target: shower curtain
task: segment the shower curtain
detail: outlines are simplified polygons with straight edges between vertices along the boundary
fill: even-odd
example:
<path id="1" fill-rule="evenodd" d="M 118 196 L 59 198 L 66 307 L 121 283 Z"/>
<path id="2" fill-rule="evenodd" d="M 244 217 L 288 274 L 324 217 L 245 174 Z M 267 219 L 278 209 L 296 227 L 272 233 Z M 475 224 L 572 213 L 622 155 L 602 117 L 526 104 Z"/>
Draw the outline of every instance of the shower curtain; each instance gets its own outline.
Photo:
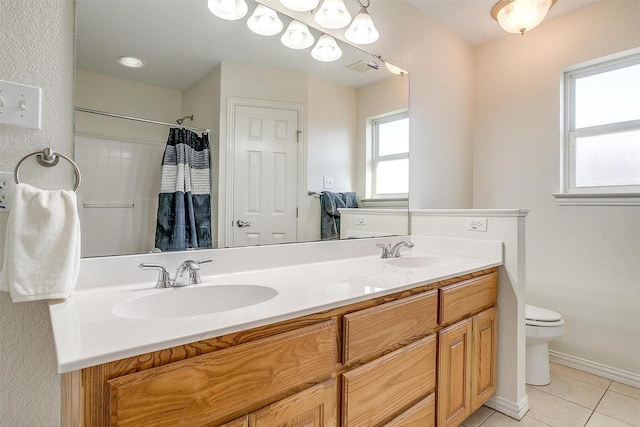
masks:
<path id="1" fill-rule="evenodd" d="M 155 243 L 155 247 L 163 251 L 174 251 L 190 249 L 212 248 L 210 189 L 210 163 L 208 134 L 200 136 L 191 130 L 171 127 L 162 162 Z"/>

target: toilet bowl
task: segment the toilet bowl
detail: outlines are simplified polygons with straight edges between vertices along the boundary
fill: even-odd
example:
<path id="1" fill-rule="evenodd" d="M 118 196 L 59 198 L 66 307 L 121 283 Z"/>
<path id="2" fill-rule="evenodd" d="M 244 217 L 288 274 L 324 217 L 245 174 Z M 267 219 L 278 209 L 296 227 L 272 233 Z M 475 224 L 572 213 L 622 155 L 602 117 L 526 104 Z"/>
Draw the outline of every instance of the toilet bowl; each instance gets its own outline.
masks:
<path id="1" fill-rule="evenodd" d="M 526 383 L 532 385 L 545 385 L 551 383 L 548 350 L 548 342 L 563 335 L 564 331 L 564 320 L 560 314 L 547 309 L 531 305 L 526 305 Z"/>

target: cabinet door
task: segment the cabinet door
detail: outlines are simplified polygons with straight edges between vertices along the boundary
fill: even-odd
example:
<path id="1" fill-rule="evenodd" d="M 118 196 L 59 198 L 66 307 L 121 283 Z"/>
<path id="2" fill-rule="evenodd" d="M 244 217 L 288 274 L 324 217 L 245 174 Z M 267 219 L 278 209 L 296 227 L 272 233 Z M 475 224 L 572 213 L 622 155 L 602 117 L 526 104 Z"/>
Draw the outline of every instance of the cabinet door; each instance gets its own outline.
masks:
<path id="1" fill-rule="evenodd" d="M 472 346 L 472 319 L 470 318 L 442 330 L 439 334 L 438 363 L 438 382 L 437 391 L 438 395 L 437 410 L 437 427 L 452 426 L 457 426 L 471 414 L 471 370 Z"/>
<path id="2" fill-rule="evenodd" d="M 249 415 L 249 427 L 335 427 L 337 420 L 337 390 L 336 379 L 331 379 L 277 402 Z"/>
<path id="3" fill-rule="evenodd" d="M 473 374 L 472 379 L 472 398 L 471 411 L 473 412 L 489 399 L 496 391 L 497 338 L 497 312 L 496 308 L 491 308 L 480 313 L 473 318 L 473 346 L 472 369 Z"/>

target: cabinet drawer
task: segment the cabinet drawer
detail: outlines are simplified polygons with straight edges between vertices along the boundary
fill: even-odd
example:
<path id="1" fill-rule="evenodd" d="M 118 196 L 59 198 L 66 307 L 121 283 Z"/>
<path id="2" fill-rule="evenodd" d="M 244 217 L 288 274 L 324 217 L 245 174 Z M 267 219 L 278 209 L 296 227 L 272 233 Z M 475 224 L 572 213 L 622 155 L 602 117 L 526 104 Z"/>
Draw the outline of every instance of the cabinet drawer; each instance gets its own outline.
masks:
<path id="1" fill-rule="evenodd" d="M 419 402 L 387 424 L 385 424 L 385 427 L 435 427 L 435 393 L 432 393 L 426 398 Z"/>
<path id="2" fill-rule="evenodd" d="M 318 324 L 162 366 L 117 378 L 108 381 L 111 398 L 111 425 L 116 426 L 149 425 L 159 426 L 200 425 L 224 419 L 262 402 L 268 403 L 297 385 L 329 377 L 337 366 L 337 329 L 335 320 Z"/>
<path id="3" fill-rule="evenodd" d="M 344 315 L 344 336 L 345 340 L 343 362 L 345 364 L 377 351 L 383 350 L 403 340 L 424 336 L 437 326 L 437 290 L 428 292 L 352 313 Z"/>
<path id="4" fill-rule="evenodd" d="M 498 287 L 497 273 L 493 273 L 476 278 L 452 285 L 440 288 L 439 324 L 446 325 L 456 322 L 469 314 L 482 308 L 490 306 L 495 304 L 497 300 L 497 285 Z"/>
<path id="5" fill-rule="evenodd" d="M 337 383 L 336 379 L 331 379 L 268 406 L 249 415 L 249 427 L 294 426 L 302 426 L 335 427 L 337 422 Z"/>
<path id="6" fill-rule="evenodd" d="M 434 334 L 343 374 L 343 415 L 343 427 L 366 426 L 376 425 L 395 416 L 408 408 L 413 404 L 435 390 L 436 365 L 436 334 Z"/>

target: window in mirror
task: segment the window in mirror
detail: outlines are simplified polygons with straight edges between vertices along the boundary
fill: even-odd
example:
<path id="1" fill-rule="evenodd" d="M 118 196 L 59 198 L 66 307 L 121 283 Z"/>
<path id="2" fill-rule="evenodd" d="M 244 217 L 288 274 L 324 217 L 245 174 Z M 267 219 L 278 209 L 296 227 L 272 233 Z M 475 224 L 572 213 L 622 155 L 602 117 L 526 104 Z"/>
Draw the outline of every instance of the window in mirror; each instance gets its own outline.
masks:
<path id="1" fill-rule="evenodd" d="M 408 111 L 379 117 L 371 120 L 371 154 L 370 171 L 368 195 L 371 198 L 408 198 L 409 166 L 409 120 Z"/>

